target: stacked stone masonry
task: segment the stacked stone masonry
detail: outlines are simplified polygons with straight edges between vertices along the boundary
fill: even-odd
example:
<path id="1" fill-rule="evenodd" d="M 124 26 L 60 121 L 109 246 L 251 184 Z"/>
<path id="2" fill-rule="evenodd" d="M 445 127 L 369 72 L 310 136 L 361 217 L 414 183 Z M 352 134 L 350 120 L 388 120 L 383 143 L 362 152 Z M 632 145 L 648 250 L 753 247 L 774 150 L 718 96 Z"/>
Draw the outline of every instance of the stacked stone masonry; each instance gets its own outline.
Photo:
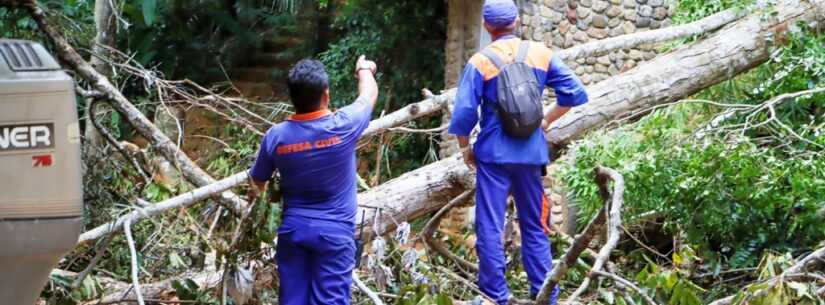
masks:
<path id="1" fill-rule="evenodd" d="M 521 32 L 524 38 L 542 42 L 554 49 L 563 49 L 591 41 L 652 29 L 670 26 L 670 18 L 673 12 L 673 5 L 663 0 L 521 0 L 519 3 L 521 10 L 522 25 Z M 651 59 L 656 56 L 655 45 L 644 45 L 638 48 L 617 51 L 598 57 L 582 58 L 566 62 L 586 84 L 596 83 L 624 71 L 631 69 L 643 61 Z"/>

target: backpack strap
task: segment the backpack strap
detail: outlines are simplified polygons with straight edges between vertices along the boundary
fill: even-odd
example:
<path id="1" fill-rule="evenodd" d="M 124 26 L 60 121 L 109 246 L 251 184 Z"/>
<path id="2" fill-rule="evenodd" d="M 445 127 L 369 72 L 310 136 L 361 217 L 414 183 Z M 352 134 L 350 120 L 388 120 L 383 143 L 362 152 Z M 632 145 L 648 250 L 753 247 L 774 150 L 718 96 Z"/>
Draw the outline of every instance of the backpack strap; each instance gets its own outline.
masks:
<path id="1" fill-rule="evenodd" d="M 523 40 L 520 45 L 515 61 L 518 62 L 525 62 L 527 56 L 530 43 L 526 40 Z"/>
<path id="2" fill-rule="evenodd" d="M 504 64 L 503 60 L 494 52 L 488 47 L 489 48 L 484 48 L 480 53 L 485 56 L 495 65 L 497 69 L 501 70 Z"/>

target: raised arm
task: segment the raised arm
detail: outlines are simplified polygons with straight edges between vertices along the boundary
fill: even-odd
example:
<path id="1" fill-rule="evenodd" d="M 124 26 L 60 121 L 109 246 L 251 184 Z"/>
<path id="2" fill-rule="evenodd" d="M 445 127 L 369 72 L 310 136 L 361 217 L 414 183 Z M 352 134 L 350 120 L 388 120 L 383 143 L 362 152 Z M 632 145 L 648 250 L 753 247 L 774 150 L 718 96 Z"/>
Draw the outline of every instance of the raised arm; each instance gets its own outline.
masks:
<path id="1" fill-rule="evenodd" d="M 376 102 L 378 95 L 378 87 L 374 75 L 377 69 L 375 62 L 366 59 L 364 55 L 361 55 L 358 59 L 356 65 L 356 74 L 358 81 L 359 99 L 362 99 L 370 104 L 370 109 L 372 109 Z"/>

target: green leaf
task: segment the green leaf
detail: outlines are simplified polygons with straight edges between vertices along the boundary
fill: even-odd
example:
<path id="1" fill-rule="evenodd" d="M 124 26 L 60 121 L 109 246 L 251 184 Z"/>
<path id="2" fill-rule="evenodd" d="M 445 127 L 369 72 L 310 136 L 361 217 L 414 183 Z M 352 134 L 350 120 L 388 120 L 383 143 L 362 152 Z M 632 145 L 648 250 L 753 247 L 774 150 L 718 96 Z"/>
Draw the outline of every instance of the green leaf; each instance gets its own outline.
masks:
<path id="1" fill-rule="evenodd" d="M 452 299 L 447 295 L 442 293 L 443 294 L 438 294 L 435 301 L 436 305 L 453 305 Z"/>
<path id="2" fill-rule="evenodd" d="M 169 258 L 170 266 L 173 268 L 183 267 L 186 265 L 185 261 L 175 252 L 173 251 L 169 253 Z"/>
<path id="3" fill-rule="evenodd" d="M 154 22 L 156 17 L 157 9 L 157 0 L 143 0 L 142 5 L 142 11 L 145 22 L 147 26 L 151 26 Z"/>

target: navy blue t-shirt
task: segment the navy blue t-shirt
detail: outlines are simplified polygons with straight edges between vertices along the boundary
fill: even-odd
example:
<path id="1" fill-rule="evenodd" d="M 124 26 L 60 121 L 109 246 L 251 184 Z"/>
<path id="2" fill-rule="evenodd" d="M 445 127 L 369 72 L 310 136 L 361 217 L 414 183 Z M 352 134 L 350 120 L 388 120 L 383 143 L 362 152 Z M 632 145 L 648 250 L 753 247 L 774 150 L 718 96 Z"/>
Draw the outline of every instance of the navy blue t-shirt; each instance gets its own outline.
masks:
<path id="1" fill-rule="evenodd" d="M 335 112 L 325 110 L 295 115 L 269 129 L 262 141 L 258 156 L 250 171 L 250 176 L 257 181 L 268 181 L 276 169 L 280 174 L 280 189 L 284 202 L 284 217 L 292 215 L 354 224 L 357 205 L 356 201 L 357 189 L 356 157 L 355 152 L 358 139 L 369 124 L 372 110 L 370 103 L 359 97 L 354 103 Z"/>

